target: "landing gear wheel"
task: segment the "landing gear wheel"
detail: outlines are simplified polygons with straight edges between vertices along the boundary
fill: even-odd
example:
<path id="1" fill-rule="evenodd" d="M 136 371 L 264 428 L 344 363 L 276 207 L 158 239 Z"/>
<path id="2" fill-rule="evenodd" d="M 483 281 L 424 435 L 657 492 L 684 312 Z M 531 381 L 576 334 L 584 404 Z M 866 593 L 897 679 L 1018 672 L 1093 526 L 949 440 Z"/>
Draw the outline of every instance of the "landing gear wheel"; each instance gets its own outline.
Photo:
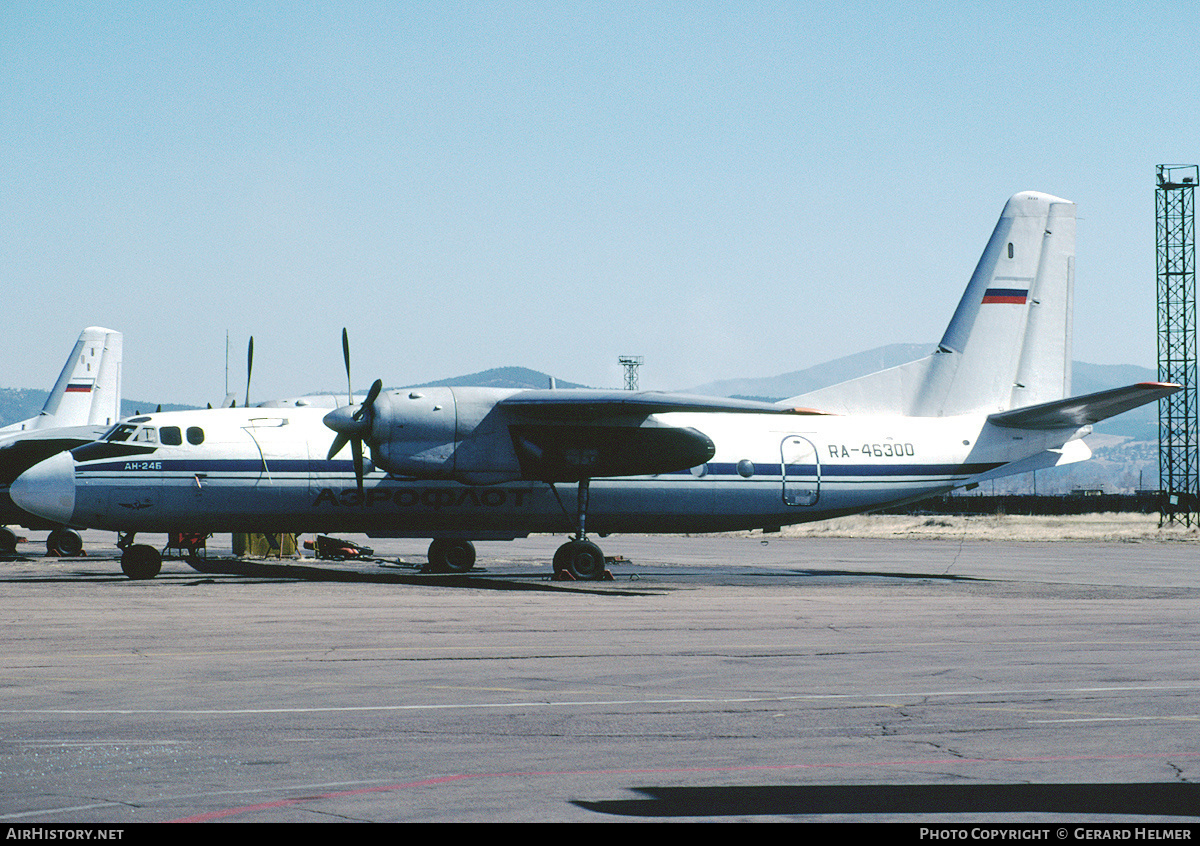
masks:
<path id="1" fill-rule="evenodd" d="M 15 553 L 18 541 L 17 536 L 12 530 L 6 527 L 0 527 L 0 554 L 10 554 Z"/>
<path id="2" fill-rule="evenodd" d="M 46 544 L 48 553 L 52 555 L 60 555 L 68 557 L 77 557 L 82 553 L 83 545 L 81 536 L 75 531 L 64 528 L 59 528 L 51 531 L 47 539 Z"/>
<path id="3" fill-rule="evenodd" d="M 571 540 L 559 548 L 554 555 L 553 566 L 556 573 L 565 573 L 577 580 L 600 580 L 604 578 L 605 570 L 605 559 L 599 547 L 590 541 L 582 540 Z"/>
<path id="4" fill-rule="evenodd" d="M 145 580 L 154 578 L 161 571 L 161 556 L 157 548 L 144 544 L 134 544 L 125 548 L 121 557 L 121 567 L 126 576 L 134 580 Z"/>
<path id="5" fill-rule="evenodd" d="M 442 539 L 435 539 L 431 542 L 428 552 L 429 569 L 433 572 L 447 572 L 462 573 L 470 571 L 473 567 L 476 559 L 476 550 L 470 541 Z"/>

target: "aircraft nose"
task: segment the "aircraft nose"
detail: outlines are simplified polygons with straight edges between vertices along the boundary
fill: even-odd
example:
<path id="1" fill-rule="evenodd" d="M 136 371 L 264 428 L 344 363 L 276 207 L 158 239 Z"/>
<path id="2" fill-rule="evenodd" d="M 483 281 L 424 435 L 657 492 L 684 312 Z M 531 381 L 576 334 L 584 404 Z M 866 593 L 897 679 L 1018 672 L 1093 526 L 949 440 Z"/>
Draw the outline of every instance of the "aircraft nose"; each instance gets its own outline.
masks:
<path id="1" fill-rule="evenodd" d="M 75 505 L 75 463 L 71 453 L 63 451 L 45 460 L 28 469 L 12 482 L 9 493 L 14 503 L 23 510 L 57 523 L 70 524 Z"/>

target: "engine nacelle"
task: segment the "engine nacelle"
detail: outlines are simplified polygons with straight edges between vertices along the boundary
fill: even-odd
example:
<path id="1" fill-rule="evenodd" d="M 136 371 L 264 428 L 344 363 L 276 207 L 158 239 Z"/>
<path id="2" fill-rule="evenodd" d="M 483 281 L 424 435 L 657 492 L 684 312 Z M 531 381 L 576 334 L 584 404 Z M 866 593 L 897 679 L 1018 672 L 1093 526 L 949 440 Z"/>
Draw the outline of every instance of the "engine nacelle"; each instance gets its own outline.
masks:
<path id="1" fill-rule="evenodd" d="M 521 478 L 521 469 L 512 445 L 505 414 L 495 404 L 515 391 L 502 389 L 433 387 L 409 389 L 379 396 L 375 402 L 373 427 L 368 441 L 374 465 L 394 475 L 421 478 L 453 478 L 467 484 L 492 484 Z"/>
<path id="2" fill-rule="evenodd" d="M 694 429 L 662 425 L 646 414 L 602 414 L 598 420 L 585 402 L 563 417 L 560 411 L 544 419 L 536 406 L 499 404 L 516 391 L 501 389 L 436 387 L 407 389 L 376 397 L 370 435 L 367 439 L 374 464 L 392 475 L 428 479 L 454 479 L 465 484 L 484 485 L 522 479 L 549 482 L 575 482 L 587 478 L 665 473 L 703 464 L 715 455 L 715 444 L 704 434 Z"/>
<path id="3" fill-rule="evenodd" d="M 450 388 L 440 387 L 381 394 L 374 403 L 372 432 L 368 442 L 375 465 L 395 475 L 425 478 L 450 478 L 454 472 L 454 455 L 457 438 L 457 416 L 454 394 Z"/>

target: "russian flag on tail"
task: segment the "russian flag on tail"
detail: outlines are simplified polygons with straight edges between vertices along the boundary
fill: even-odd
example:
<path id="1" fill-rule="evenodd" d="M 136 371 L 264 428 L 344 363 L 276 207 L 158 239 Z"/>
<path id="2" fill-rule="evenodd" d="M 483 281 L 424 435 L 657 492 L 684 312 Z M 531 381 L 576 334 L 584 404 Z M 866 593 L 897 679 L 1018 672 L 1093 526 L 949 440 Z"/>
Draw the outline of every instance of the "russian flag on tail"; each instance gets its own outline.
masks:
<path id="1" fill-rule="evenodd" d="M 982 301 L 983 304 L 996 303 L 1021 304 L 1025 304 L 1028 296 L 1028 289 L 1001 288 L 990 288 L 985 291 Z"/>

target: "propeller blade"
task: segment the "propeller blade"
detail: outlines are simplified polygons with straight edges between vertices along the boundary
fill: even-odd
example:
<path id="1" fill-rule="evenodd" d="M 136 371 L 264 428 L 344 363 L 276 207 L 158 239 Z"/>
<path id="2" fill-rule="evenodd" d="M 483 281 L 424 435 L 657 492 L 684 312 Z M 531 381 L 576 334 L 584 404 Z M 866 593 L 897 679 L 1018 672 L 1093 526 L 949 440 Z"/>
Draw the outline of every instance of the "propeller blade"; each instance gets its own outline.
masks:
<path id="1" fill-rule="evenodd" d="M 327 455 L 327 460 L 332 460 L 338 452 L 340 452 L 351 439 L 349 435 L 338 433 L 335 438 Z"/>
<path id="2" fill-rule="evenodd" d="M 352 412 L 353 398 L 348 331 L 344 326 L 342 334 L 343 357 L 346 370 L 348 389 L 348 402 L 346 406 L 335 409 L 324 417 L 324 424 L 337 432 L 326 458 L 330 460 L 349 443 L 351 447 L 356 482 L 360 503 L 365 504 L 364 487 L 364 462 L 363 449 L 364 435 L 370 435 L 374 419 L 374 404 L 383 389 L 382 380 L 378 379 L 374 382 L 362 404 Z"/>
<path id="3" fill-rule="evenodd" d="M 364 474 L 362 446 L 362 440 L 358 438 L 353 438 L 351 442 L 353 455 L 354 467 L 360 503 L 364 503 L 364 482 L 363 478 Z"/>
<path id="4" fill-rule="evenodd" d="M 247 368 L 247 376 L 246 391 L 245 406 L 249 408 L 249 391 L 253 361 L 254 341 L 253 336 L 250 336 L 248 345 Z"/>
<path id="5" fill-rule="evenodd" d="M 373 404 L 378 397 L 382 389 L 382 381 L 378 378 L 372 385 L 363 403 L 353 417 L 355 421 L 361 420 L 369 411 L 373 412 Z"/>
<path id="6" fill-rule="evenodd" d="M 342 342 L 345 366 L 348 383 L 348 404 L 353 404 L 353 396 L 352 383 L 350 375 L 350 355 L 347 328 L 343 327 Z"/>

